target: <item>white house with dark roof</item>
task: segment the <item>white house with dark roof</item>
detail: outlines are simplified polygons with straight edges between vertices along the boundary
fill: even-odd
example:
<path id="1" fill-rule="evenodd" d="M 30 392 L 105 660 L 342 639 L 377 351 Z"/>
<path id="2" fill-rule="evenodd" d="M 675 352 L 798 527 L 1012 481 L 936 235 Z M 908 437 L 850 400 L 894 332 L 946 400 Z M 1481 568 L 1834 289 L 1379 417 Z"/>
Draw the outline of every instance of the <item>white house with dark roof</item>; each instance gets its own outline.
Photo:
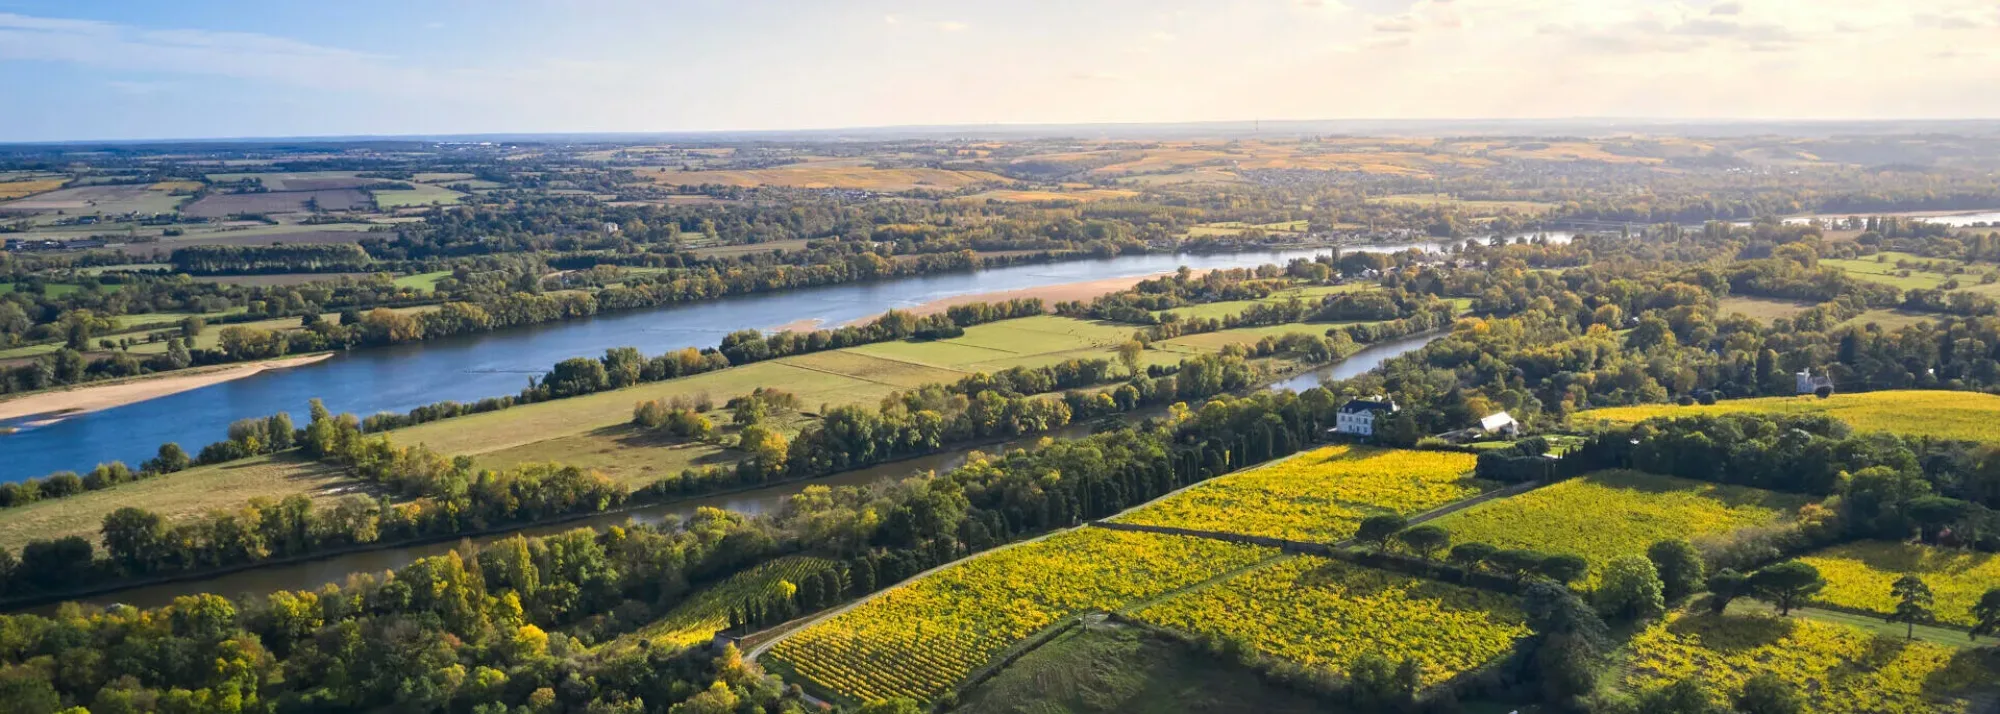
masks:
<path id="1" fill-rule="evenodd" d="M 1520 425 L 1507 411 L 1501 411 L 1482 418 L 1480 422 L 1480 429 L 1489 435 L 1514 436 L 1520 434 Z"/>
<path id="2" fill-rule="evenodd" d="M 1342 405 L 1337 412 L 1337 421 L 1333 432 L 1358 436 L 1372 436 L 1376 419 L 1381 414 L 1396 412 L 1398 408 L 1391 398 L 1384 397 L 1376 397 L 1369 399 L 1354 399 Z"/>
<path id="3" fill-rule="evenodd" d="M 1827 374 L 1814 375 L 1810 367 L 1795 374 L 1796 393 L 1800 395 L 1817 394 L 1823 390 L 1830 395 L 1835 387 L 1831 375 Z"/>

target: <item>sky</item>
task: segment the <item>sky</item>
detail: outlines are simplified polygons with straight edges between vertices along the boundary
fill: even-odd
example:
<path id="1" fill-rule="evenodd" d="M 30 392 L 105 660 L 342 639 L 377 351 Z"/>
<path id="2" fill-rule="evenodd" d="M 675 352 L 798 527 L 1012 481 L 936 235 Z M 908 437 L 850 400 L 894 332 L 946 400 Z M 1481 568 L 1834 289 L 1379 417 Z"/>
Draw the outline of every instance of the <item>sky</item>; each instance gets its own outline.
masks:
<path id="1" fill-rule="evenodd" d="M 1922 119 L 2000 118 L 2000 0 L 1097 0 L 982 0 L 910 2 L 879 0 L 504 0 L 180 1 L 0 0 L 0 141 L 545 132 L 658 132 L 930 125 L 1413 118 Z"/>

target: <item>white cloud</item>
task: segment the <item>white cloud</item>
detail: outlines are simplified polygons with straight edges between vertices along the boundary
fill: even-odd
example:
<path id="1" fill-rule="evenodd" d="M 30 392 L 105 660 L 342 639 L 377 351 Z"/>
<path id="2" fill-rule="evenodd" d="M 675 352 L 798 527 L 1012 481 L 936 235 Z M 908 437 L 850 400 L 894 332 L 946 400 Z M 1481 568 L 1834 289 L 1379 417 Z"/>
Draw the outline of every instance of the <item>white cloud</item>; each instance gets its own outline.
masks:
<path id="1" fill-rule="evenodd" d="M 970 24 L 960 21 L 944 21 L 938 23 L 938 28 L 943 31 L 948 32 L 960 32 L 969 28 Z"/>

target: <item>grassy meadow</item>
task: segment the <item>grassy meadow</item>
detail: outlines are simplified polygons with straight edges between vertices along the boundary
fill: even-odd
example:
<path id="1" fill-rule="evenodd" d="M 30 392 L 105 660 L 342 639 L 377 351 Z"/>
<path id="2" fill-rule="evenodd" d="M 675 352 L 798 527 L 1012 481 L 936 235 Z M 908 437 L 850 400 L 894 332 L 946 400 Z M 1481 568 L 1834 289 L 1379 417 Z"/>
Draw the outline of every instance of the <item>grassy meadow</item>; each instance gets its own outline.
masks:
<path id="1" fill-rule="evenodd" d="M 1186 319 L 1198 318 L 1209 319 L 1219 319 L 1240 313 L 1257 304 L 1283 304 L 1293 299 L 1306 300 L 1320 298 L 1337 293 L 1360 292 L 1375 289 L 1374 285 L 1363 283 L 1352 283 L 1343 285 L 1323 286 L 1305 286 L 1283 290 L 1261 299 L 1217 302 L 1185 306 L 1168 310 L 1156 311 L 1156 315 L 1174 314 Z"/>
<path id="2" fill-rule="evenodd" d="M 335 501 L 349 488 L 361 485 L 337 468 L 286 456 L 264 456 L 194 469 L 54 500 L 39 501 L 25 506 L 0 509 L 0 549 L 16 552 L 29 541 L 79 535 L 95 539 L 105 517 L 122 506 L 139 505 L 172 521 L 194 517 L 213 509 L 233 507 L 258 497 L 280 499 L 300 493 L 313 495 L 316 500 Z"/>
<path id="3" fill-rule="evenodd" d="M 1903 290 L 1922 289 L 1939 289 L 1945 281 L 1956 280 L 1960 289 L 1991 297 L 2000 297 L 2000 282 L 1983 283 L 1983 276 L 2000 270 L 2000 265 L 1968 263 L 1951 259 L 1925 257 L 1909 253 L 1887 251 L 1872 256 L 1850 259 L 1821 259 L 1821 266 L 1836 268 L 1856 279 L 1892 286 Z M 1948 272 L 1962 267 L 1962 272 Z"/>
<path id="4" fill-rule="evenodd" d="M 1596 409 L 1578 414 L 1572 419 L 1581 424 L 1603 421 L 1618 424 L 1630 424 L 1652 418 L 1750 412 L 1768 414 L 1825 414 L 1839 419 L 1860 432 L 1885 432 L 1908 437 L 1928 437 L 2000 444 L 2000 430 L 1993 426 L 2000 417 L 2000 395 L 1940 390 L 1893 390 L 1835 395 L 1825 400 L 1809 396 L 1725 400 L 1713 405 L 1650 405 Z"/>
<path id="5" fill-rule="evenodd" d="M 417 183 L 410 185 L 414 188 L 407 190 L 370 190 L 379 209 L 384 210 L 435 205 L 454 205 L 459 203 L 466 195 L 440 186 Z"/>
<path id="6" fill-rule="evenodd" d="M 1718 313 L 1722 315 L 1740 314 L 1768 324 L 1777 318 L 1789 318 L 1814 306 L 1809 303 L 1785 300 L 1754 297 L 1733 296 L 1719 300 Z"/>
<path id="7" fill-rule="evenodd" d="M 1272 684 L 1247 668 L 1207 655 L 1183 643 L 1128 627 L 1101 625 L 1071 631 L 1030 652 L 983 684 L 967 692 L 954 712 L 958 714 L 1109 714 L 1115 712 L 1213 714 L 1263 713 L 1274 714 L 1326 714 L 1329 710 L 1322 700 Z"/>

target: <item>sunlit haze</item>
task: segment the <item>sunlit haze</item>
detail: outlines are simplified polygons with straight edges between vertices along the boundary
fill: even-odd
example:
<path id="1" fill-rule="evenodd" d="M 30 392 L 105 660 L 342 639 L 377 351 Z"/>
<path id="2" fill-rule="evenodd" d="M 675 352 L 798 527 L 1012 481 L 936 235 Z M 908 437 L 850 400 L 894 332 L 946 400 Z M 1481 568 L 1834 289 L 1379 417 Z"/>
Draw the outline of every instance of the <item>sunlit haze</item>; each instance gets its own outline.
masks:
<path id="1" fill-rule="evenodd" d="M 920 125 L 1370 118 L 1955 118 L 2000 116 L 2000 3 L 1989 0 L 1738 0 L 1688 3 L 1645 0 L 1272 0 L 1261 2 L 427 2 L 363 0 L 339 3 L 214 2 L 160 3 L 10 2 L 0 6 L 0 78 L 10 109 L 0 113 L 0 141 L 191 137 L 516 132 L 640 132 Z"/>

